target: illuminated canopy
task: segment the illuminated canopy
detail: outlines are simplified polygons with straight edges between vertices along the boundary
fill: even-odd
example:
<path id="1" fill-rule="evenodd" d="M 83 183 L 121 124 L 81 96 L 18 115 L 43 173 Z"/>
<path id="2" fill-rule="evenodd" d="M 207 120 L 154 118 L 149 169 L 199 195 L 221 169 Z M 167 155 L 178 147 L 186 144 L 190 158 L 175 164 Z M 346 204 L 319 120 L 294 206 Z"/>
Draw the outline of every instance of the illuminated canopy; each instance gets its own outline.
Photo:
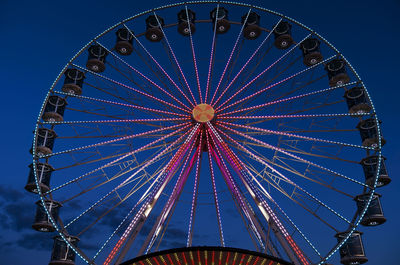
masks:
<path id="1" fill-rule="evenodd" d="M 242 249 L 222 247 L 213 247 L 203 246 L 201 247 L 177 248 L 152 253 L 134 258 L 121 264 L 122 265 L 288 265 L 293 264 L 283 260 L 261 253 Z"/>

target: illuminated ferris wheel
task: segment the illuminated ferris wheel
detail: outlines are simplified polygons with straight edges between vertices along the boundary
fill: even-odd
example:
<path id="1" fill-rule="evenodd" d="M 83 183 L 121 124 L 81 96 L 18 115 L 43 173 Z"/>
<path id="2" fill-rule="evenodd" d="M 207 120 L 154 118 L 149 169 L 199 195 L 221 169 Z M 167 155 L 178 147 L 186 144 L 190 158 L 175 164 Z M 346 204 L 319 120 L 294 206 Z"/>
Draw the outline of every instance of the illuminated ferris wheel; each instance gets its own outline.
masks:
<path id="1" fill-rule="evenodd" d="M 325 264 L 338 251 L 342 264 L 361 264 L 367 261 L 358 225 L 375 226 L 385 221 L 377 189 L 390 183 L 381 151 L 384 141 L 375 109 L 363 82 L 346 58 L 324 38 L 303 24 L 276 12 L 245 4 L 221 1 L 195 1 L 164 6 L 140 13 L 116 24 L 94 38 L 70 60 L 53 83 L 43 103 L 36 125 L 32 149 L 33 160 L 26 189 L 39 195 L 33 229 L 55 234 L 50 265 L 95 264 L 179 265 L 194 264 Z"/>

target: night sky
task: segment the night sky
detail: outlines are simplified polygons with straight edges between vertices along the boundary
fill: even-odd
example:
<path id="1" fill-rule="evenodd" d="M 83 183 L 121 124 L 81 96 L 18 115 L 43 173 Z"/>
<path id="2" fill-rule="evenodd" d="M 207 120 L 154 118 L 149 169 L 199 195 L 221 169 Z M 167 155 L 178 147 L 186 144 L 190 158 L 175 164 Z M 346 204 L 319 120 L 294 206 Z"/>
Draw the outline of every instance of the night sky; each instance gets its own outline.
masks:
<path id="1" fill-rule="evenodd" d="M 24 265 L 29 264 L 47 264 L 50 256 L 51 242 L 48 235 L 34 231 L 31 227 L 35 209 L 33 205 L 36 198 L 24 190 L 29 170 L 27 166 L 31 163 L 30 147 L 32 142 L 34 126 L 43 100 L 49 88 L 61 69 L 74 54 L 93 37 L 108 27 L 139 12 L 171 2 L 151 0 L 147 1 L 79 1 L 73 0 L 65 2 L 49 1 L 16 1 L 2 0 L 0 6 L 0 23 L 1 43 L 0 66 L 2 94 L 0 107 L 3 114 L 2 139 L 2 163 L 4 171 L 0 180 L 0 264 Z M 295 19 L 312 28 L 328 40 L 345 55 L 360 75 L 369 91 L 382 124 L 383 135 L 387 142 L 383 149 L 383 155 L 387 158 L 386 163 L 392 183 L 378 191 L 383 195 L 381 200 L 387 222 L 381 226 L 361 229 L 365 233 L 363 239 L 370 265 L 387 264 L 397 264 L 399 231 L 398 222 L 400 215 L 398 206 L 400 162 L 400 142 L 398 138 L 399 123 L 398 112 L 399 99 L 398 82 L 400 55 L 398 45 L 400 38 L 399 18 L 400 4 L 399 0 L 367 1 L 294 1 L 246 1 L 242 1 L 277 11 Z"/>

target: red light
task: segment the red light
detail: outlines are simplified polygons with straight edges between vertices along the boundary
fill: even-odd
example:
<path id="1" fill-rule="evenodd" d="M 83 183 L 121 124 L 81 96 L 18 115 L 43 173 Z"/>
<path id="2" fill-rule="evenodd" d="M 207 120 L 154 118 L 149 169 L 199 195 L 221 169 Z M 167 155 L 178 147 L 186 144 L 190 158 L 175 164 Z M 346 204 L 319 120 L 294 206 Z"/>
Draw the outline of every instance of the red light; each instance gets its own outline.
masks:
<path id="1" fill-rule="evenodd" d="M 308 262 L 299 248 L 289 234 L 288 236 L 286 236 L 287 241 L 288 241 L 292 248 L 295 252 L 299 259 L 301 260 L 302 264 L 308 265 L 309 264 Z"/>
<path id="2" fill-rule="evenodd" d="M 157 257 L 153 257 L 153 259 L 156 263 L 157 265 L 161 265 L 160 264 L 156 258 Z"/>
<path id="3" fill-rule="evenodd" d="M 185 265 L 187 265 L 188 264 L 186 258 L 185 254 L 183 251 L 182 254 L 184 259 Z"/>
<path id="4" fill-rule="evenodd" d="M 230 251 L 229 253 L 228 251 L 226 260 L 225 264 L 228 265 L 228 260 L 230 255 Z"/>
<path id="5" fill-rule="evenodd" d="M 257 257 L 253 263 L 253 265 L 257 264 L 257 263 L 259 259 L 259 257 Z"/>
<path id="6" fill-rule="evenodd" d="M 175 264 L 172 262 L 172 260 L 169 254 L 167 254 L 167 257 L 171 264 L 171 265 Z"/>

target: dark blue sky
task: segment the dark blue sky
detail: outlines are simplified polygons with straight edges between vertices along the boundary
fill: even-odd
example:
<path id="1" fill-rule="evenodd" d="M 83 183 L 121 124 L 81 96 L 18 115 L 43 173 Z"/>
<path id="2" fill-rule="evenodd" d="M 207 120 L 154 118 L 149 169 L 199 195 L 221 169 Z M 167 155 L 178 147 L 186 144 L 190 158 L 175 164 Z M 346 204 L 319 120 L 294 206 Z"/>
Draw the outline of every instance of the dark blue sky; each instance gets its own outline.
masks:
<path id="1" fill-rule="evenodd" d="M 47 1 L 14 1 L 2 0 L 0 6 L 0 29 L 1 43 L 0 66 L 2 94 L 0 107 L 3 114 L 2 139 L 2 158 L 3 172 L 0 182 L 0 264 L 48 264 L 50 247 L 40 239 L 45 236 L 30 229 L 35 211 L 32 205 L 36 198 L 27 194 L 23 188 L 26 182 L 31 157 L 28 151 L 31 144 L 35 122 L 44 97 L 53 81 L 67 61 L 85 44 L 93 37 L 108 27 L 125 18 L 142 11 L 167 3 L 167 1 L 80 1 L 72 0 L 67 2 Z M 386 264 L 395 264 L 400 233 L 398 226 L 400 216 L 398 208 L 400 162 L 400 142 L 398 138 L 399 122 L 398 106 L 400 97 L 398 82 L 400 55 L 398 47 L 400 40 L 400 20 L 399 16 L 400 4 L 399 0 L 367 1 L 301 1 L 289 0 L 287 1 L 242 1 L 275 10 L 299 21 L 317 31 L 339 49 L 353 65 L 364 81 L 374 102 L 379 117 L 382 121 L 383 134 L 387 142 L 383 149 L 383 153 L 387 158 L 386 164 L 392 180 L 390 185 L 381 189 L 383 209 L 388 220 L 384 225 L 373 228 L 363 228 L 366 252 L 371 265 Z"/>

